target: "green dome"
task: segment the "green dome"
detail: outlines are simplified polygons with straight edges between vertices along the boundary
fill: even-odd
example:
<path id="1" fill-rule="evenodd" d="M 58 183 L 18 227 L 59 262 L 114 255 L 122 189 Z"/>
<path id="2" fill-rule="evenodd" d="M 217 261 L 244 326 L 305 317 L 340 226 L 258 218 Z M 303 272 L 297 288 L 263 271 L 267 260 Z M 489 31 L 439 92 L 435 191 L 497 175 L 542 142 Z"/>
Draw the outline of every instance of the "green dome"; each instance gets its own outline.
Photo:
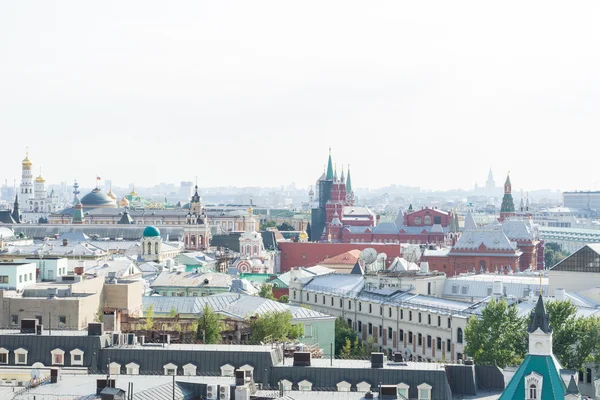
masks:
<path id="1" fill-rule="evenodd" d="M 159 229 L 154 226 L 148 226 L 144 229 L 143 233 L 143 237 L 156 237 L 160 236 L 160 232 Z"/>

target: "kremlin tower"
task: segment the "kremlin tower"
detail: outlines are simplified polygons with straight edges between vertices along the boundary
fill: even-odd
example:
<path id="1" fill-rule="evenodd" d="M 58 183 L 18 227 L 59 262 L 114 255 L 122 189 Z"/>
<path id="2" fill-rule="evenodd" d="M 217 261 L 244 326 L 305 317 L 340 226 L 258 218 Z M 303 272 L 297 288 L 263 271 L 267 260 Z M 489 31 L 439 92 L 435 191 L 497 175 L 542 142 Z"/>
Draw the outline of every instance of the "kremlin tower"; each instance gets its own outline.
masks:
<path id="1" fill-rule="evenodd" d="M 515 215 L 515 208 L 513 199 L 512 194 L 512 188 L 509 173 L 507 176 L 504 186 L 504 194 L 501 206 L 500 215 L 500 219 L 499 217 L 500 222 L 507 218 L 511 217 Z"/>

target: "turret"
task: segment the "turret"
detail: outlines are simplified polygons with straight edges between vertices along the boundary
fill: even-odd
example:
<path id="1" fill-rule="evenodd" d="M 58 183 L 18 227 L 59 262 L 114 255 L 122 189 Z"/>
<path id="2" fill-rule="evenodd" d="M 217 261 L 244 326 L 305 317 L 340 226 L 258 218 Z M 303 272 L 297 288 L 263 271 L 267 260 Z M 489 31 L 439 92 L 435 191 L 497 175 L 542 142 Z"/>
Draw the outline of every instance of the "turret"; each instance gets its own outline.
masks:
<path id="1" fill-rule="evenodd" d="M 531 316 L 530 324 L 528 329 L 529 337 L 529 354 L 536 355 L 548 356 L 552 355 L 552 329 L 549 323 L 549 315 L 545 310 L 542 295 L 540 294 L 535 308 Z"/>
<path id="2" fill-rule="evenodd" d="M 333 167 L 331 155 L 331 148 L 329 148 L 329 155 L 327 167 L 326 180 L 333 180 L 334 177 L 333 172 Z"/>

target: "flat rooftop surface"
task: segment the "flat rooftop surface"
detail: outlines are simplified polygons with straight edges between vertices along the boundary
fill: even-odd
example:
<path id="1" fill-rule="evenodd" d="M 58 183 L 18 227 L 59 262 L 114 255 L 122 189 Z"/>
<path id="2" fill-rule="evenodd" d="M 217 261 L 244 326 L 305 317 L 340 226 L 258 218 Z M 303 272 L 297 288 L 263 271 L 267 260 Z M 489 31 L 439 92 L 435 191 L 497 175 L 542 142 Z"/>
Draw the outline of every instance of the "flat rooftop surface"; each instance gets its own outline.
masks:
<path id="1" fill-rule="evenodd" d="M 44 328 L 41 336 L 88 336 L 88 330 L 66 330 L 52 329 L 50 332 L 48 329 Z M 20 329 L 0 329 L 0 335 L 11 335 L 34 336 L 40 336 L 33 333 L 24 334 L 20 332 Z"/>
<path id="2" fill-rule="evenodd" d="M 371 360 L 359 360 L 351 359 L 345 360 L 335 359 L 332 361 L 328 358 L 323 358 L 317 359 L 313 358 L 311 361 L 311 367 L 304 367 L 302 368 L 321 367 L 332 367 L 352 369 L 371 369 Z M 383 369 L 414 370 L 424 370 L 433 371 L 440 370 L 444 372 L 445 368 L 444 364 L 438 363 L 416 362 L 401 362 L 385 361 Z M 293 358 L 285 357 L 285 364 L 281 363 L 276 365 L 279 366 L 289 367 L 293 366 Z"/>
<path id="3" fill-rule="evenodd" d="M 155 344 L 135 345 L 127 345 L 113 346 L 110 348 L 117 348 L 121 350 L 165 350 L 188 351 L 212 351 L 235 352 L 233 351 L 242 352 L 270 352 L 276 349 L 269 345 L 239 345 L 217 344 L 170 344 L 164 345 L 153 343 Z"/>
<path id="4" fill-rule="evenodd" d="M 33 399 L 35 395 L 37 399 L 52 398 L 71 397 L 79 399 L 96 399 L 96 381 L 99 379 L 106 379 L 106 375 L 69 375 L 62 373 L 60 381 L 56 384 L 47 384 L 31 389 L 26 393 L 15 398 L 15 400 Z M 129 382 L 133 382 L 134 393 L 137 393 L 167 384 L 173 383 L 173 376 L 157 375 L 118 375 L 116 378 L 116 383 L 115 387 L 127 391 Z M 186 376 L 176 376 L 176 382 L 192 382 L 196 383 L 232 385 L 236 382 L 232 377 Z M 0 395 L 5 392 L 0 391 Z"/>

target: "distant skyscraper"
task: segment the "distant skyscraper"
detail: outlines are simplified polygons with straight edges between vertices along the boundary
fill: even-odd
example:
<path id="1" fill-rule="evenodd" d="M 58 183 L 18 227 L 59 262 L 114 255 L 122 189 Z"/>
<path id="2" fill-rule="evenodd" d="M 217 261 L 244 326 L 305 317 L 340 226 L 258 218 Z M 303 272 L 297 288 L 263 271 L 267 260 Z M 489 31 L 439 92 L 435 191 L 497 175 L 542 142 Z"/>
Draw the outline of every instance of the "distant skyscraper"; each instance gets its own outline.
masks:
<path id="1" fill-rule="evenodd" d="M 490 167 L 487 180 L 486 183 L 486 188 L 490 193 L 494 191 L 495 187 L 495 183 L 491 167 Z"/>
<path id="2" fill-rule="evenodd" d="M 178 197 L 181 199 L 186 199 L 186 200 L 192 196 L 194 192 L 193 191 L 194 186 L 193 182 L 189 181 L 182 181 L 180 184 L 179 192 L 178 193 Z"/>

